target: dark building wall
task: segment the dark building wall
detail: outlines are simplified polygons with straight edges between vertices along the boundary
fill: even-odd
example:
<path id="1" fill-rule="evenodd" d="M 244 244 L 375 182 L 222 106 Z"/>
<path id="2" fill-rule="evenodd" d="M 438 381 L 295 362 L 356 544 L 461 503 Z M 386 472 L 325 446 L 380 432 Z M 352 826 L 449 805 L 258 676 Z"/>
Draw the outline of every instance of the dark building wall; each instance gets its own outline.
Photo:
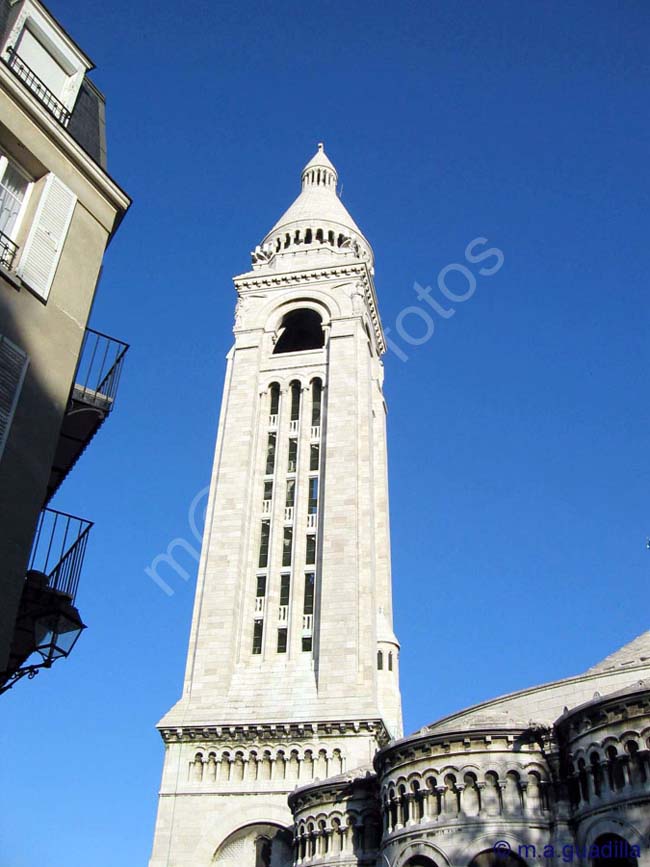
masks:
<path id="1" fill-rule="evenodd" d="M 101 167 L 106 169 L 105 111 L 105 101 L 103 95 L 86 76 L 82 84 L 67 128 L 70 134 Z"/>

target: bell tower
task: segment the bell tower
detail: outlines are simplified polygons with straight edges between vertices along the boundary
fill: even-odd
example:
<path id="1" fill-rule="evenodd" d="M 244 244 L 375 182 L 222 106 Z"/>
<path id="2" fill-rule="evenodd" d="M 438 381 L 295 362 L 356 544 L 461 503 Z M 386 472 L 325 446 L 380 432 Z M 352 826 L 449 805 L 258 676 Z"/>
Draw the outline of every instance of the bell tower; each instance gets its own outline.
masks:
<path id="1" fill-rule="evenodd" d="M 385 410 L 382 391 L 384 339 L 376 302 L 372 248 L 337 196 L 337 172 L 321 145 L 302 173 L 300 194 L 253 252 L 251 270 L 234 278 L 237 295 L 233 346 L 228 357 L 182 698 L 158 724 L 166 749 L 151 867 L 200 867 L 214 864 L 250 867 L 291 865 L 291 818 L 286 795 L 296 787 L 371 763 L 377 747 L 402 734 L 398 668 L 399 647 L 392 628 Z"/>

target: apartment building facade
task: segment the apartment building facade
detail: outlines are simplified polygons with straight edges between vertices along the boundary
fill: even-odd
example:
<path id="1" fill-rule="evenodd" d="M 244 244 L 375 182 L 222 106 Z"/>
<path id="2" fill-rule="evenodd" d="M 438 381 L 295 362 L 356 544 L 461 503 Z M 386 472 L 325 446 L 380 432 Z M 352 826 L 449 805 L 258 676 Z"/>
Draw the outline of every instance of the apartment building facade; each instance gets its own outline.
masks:
<path id="1" fill-rule="evenodd" d="M 48 508 L 49 502 L 112 408 L 127 345 L 87 327 L 105 250 L 130 205 L 130 199 L 107 172 L 104 98 L 87 76 L 94 64 L 39 0 L 1 0 L 0 5 L 0 563 L 0 691 L 68 653 L 83 627 L 75 598 L 91 521 Z"/>

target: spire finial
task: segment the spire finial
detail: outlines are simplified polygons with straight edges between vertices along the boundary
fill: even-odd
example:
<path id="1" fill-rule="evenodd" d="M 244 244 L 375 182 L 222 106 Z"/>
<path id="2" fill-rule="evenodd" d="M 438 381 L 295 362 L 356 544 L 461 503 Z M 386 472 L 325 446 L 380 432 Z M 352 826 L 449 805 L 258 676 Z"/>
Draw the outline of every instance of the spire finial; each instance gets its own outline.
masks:
<path id="1" fill-rule="evenodd" d="M 323 152 L 324 148 L 324 144 L 323 142 L 319 142 L 317 146 L 319 152 Z"/>

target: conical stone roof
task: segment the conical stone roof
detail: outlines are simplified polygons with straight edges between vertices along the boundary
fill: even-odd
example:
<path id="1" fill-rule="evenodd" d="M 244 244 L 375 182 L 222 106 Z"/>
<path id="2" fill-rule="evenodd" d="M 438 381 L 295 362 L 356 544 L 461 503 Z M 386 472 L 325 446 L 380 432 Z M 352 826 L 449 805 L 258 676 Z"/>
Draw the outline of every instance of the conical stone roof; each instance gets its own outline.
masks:
<path id="1" fill-rule="evenodd" d="M 336 246 L 340 247 L 340 236 L 360 242 L 367 249 L 368 255 L 372 259 L 372 250 L 360 229 L 343 204 L 336 191 L 338 176 L 336 169 L 324 150 L 323 144 L 319 143 L 317 152 L 306 165 L 301 174 L 302 188 L 300 194 L 269 231 L 262 242 L 262 248 L 272 247 L 279 252 L 285 247 L 286 235 L 290 236 L 289 245 L 293 251 L 295 230 L 311 229 L 314 237 L 320 229 L 323 233 L 323 238 L 327 240 L 328 232 L 333 231 Z"/>

